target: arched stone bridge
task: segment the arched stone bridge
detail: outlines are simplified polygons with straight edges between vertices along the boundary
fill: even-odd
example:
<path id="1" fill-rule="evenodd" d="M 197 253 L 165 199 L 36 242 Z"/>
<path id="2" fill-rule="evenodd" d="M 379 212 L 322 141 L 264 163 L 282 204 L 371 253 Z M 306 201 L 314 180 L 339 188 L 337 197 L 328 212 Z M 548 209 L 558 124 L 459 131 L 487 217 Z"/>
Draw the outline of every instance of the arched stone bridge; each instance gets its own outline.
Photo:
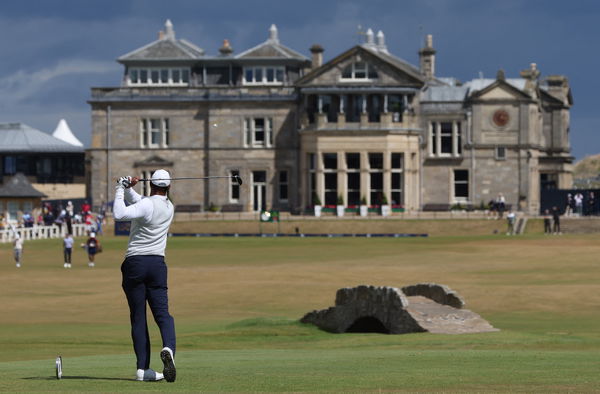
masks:
<path id="1" fill-rule="evenodd" d="M 327 309 L 307 313 L 300 322 L 314 324 L 326 331 L 334 333 L 365 332 L 396 334 L 424 332 L 453 334 L 498 331 L 476 313 L 463 308 L 464 302 L 459 295 L 446 286 L 432 283 L 424 283 L 404 287 L 401 289 L 393 287 L 362 286 L 338 289 L 334 306 Z"/>

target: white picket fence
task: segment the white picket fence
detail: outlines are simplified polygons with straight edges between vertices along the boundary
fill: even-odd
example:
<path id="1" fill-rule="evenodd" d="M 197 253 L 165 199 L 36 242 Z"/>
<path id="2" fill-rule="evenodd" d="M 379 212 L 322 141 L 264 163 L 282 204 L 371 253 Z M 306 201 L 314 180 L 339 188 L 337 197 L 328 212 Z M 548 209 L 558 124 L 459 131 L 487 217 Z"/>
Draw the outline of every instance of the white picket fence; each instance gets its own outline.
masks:
<path id="1" fill-rule="evenodd" d="M 47 226 L 22 227 L 11 229 L 11 228 L 0 230 L 0 243 L 12 242 L 15 238 L 15 233 L 17 233 L 25 240 L 45 239 L 52 238 L 61 238 L 65 236 L 67 231 L 67 225 L 63 224 L 60 229 L 57 225 Z M 88 235 L 89 226 L 85 224 L 73 224 L 72 227 L 73 236 L 76 237 Z"/>

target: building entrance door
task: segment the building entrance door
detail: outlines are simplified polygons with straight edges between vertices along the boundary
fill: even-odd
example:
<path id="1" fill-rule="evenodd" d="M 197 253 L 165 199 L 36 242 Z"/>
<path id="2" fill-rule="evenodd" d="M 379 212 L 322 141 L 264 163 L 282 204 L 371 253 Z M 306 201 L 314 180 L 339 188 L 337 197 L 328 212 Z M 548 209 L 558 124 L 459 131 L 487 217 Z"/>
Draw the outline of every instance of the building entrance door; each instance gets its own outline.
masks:
<path id="1" fill-rule="evenodd" d="M 252 171 L 252 192 L 253 210 L 256 212 L 266 210 L 266 171 Z"/>

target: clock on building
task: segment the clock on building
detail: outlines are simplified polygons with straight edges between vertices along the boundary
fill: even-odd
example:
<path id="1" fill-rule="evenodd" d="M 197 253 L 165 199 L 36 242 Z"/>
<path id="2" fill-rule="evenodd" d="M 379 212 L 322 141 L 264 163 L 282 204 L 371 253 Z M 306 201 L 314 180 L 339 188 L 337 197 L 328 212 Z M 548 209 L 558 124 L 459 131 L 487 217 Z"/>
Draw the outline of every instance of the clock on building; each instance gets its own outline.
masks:
<path id="1" fill-rule="evenodd" d="M 507 111 L 501 109 L 496 111 L 495 111 L 493 115 L 493 121 L 495 125 L 499 127 L 503 127 L 507 125 L 509 121 L 510 117 Z"/>

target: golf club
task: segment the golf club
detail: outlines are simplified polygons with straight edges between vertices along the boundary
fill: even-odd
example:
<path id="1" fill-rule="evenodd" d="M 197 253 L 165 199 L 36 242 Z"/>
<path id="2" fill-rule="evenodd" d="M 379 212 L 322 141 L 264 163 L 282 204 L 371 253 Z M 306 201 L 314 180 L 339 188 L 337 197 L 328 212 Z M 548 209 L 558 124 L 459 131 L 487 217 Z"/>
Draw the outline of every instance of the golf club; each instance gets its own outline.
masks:
<path id="1" fill-rule="evenodd" d="M 168 180 L 172 181 L 177 180 L 195 180 L 208 179 L 223 178 L 232 179 L 236 181 L 238 185 L 242 185 L 243 183 L 241 177 L 237 175 L 232 175 L 234 176 L 218 176 L 196 177 L 184 177 L 174 178 L 154 179 L 157 180 Z M 140 179 L 137 181 L 150 181 L 153 179 Z"/>

